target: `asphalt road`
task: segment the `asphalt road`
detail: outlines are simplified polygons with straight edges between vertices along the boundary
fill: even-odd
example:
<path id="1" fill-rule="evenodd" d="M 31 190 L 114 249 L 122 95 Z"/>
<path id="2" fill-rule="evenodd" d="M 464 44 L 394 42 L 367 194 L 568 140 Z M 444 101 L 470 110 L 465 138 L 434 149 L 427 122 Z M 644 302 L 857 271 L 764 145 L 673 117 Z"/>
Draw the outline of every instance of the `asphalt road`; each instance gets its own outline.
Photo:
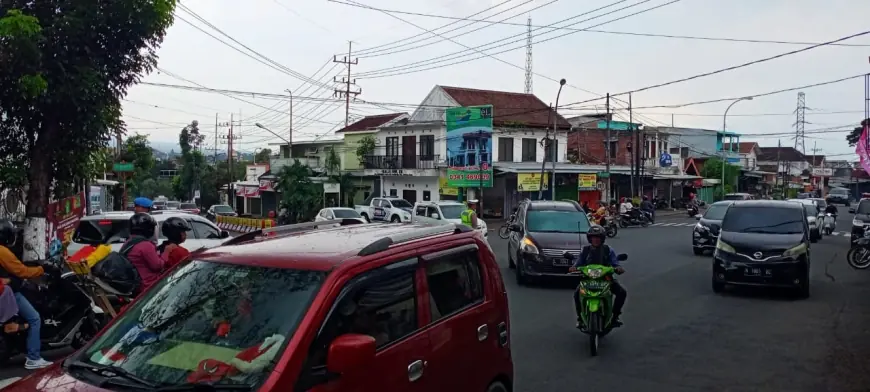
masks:
<path id="1" fill-rule="evenodd" d="M 762 290 L 733 290 L 721 295 L 713 294 L 710 285 L 710 256 L 693 256 L 690 241 L 694 219 L 681 216 L 660 218 L 655 227 L 622 229 L 616 238 L 607 240 L 619 253 L 628 253 L 627 273 L 620 278 L 630 293 L 623 318 L 626 324 L 603 339 L 598 358 L 589 356 L 586 336 L 575 329 L 571 298 L 573 281 L 544 281 L 529 287 L 518 287 L 507 264 L 507 244 L 491 231 L 489 240 L 500 261 L 510 299 L 516 391 L 574 392 L 580 390 L 656 391 L 677 392 L 715 391 L 864 392 L 870 388 L 870 273 L 852 270 L 844 261 L 850 238 L 842 235 L 829 236 L 812 246 L 812 294 L 808 300 L 796 300 L 778 293 Z M 0 370 L 0 379 L 25 375 L 22 359 Z M 837 224 L 840 232 L 848 231 L 852 217 L 844 213 Z M 51 359 L 60 359 L 66 352 L 48 354 Z"/>
<path id="2" fill-rule="evenodd" d="M 796 300 L 779 293 L 762 290 L 732 290 L 720 296 L 711 291 L 711 257 L 692 255 L 690 239 L 694 219 L 679 216 L 659 220 L 659 226 L 626 229 L 608 241 L 618 253 L 627 253 L 626 273 L 620 277 L 629 293 L 623 317 L 625 324 L 602 340 L 599 357 L 590 357 L 586 336 L 575 329 L 571 298 L 573 282 L 546 282 L 528 287 L 518 287 L 507 264 L 507 244 L 496 236 L 489 240 L 498 257 L 507 284 L 511 310 L 512 339 L 517 391 L 561 391 L 598 390 L 692 392 L 701 391 L 839 391 L 870 391 L 870 336 L 868 330 L 870 323 L 870 275 L 863 271 L 854 271 L 845 263 L 850 238 L 841 236 L 826 237 L 812 247 L 812 267 L 811 296 L 808 300 Z M 837 225 L 841 230 L 850 227 L 851 216 L 841 216 Z"/>

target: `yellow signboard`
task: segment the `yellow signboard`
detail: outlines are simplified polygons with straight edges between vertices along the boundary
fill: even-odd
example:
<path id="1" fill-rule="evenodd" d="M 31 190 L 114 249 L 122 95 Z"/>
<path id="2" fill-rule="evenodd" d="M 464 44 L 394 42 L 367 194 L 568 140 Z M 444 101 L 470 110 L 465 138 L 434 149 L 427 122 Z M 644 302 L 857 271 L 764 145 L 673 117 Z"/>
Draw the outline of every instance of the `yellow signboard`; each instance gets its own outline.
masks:
<path id="1" fill-rule="evenodd" d="M 597 174 L 578 174 L 578 190 L 597 190 Z"/>
<path id="2" fill-rule="evenodd" d="M 523 192 L 534 191 L 540 191 L 541 177 L 540 173 L 518 173 L 517 176 L 518 183 L 517 186 L 517 191 Z M 544 190 L 548 190 L 549 183 L 548 178 L 548 173 L 545 173 L 543 177 Z"/>
<path id="3" fill-rule="evenodd" d="M 439 178 L 439 194 L 441 195 L 454 196 L 458 196 L 459 192 L 459 189 L 455 187 L 449 187 L 446 177 L 443 176 Z"/>

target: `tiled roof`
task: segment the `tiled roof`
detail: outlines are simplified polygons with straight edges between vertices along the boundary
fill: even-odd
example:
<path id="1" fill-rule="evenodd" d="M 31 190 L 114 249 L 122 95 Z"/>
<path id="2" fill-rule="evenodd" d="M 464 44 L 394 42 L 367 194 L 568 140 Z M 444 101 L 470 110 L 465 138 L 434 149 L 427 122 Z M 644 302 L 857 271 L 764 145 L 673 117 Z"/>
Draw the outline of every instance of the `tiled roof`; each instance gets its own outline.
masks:
<path id="1" fill-rule="evenodd" d="M 335 132 L 337 133 L 348 132 L 356 132 L 368 130 L 380 127 L 389 122 L 399 117 L 408 114 L 406 113 L 389 113 L 391 114 L 386 114 L 367 116 Z"/>
<path id="2" fill-rule="evenodd" d="M 747 154 L 751 153 L 753 148 L 759 145 L 755 142 L 741 142 L 737 144 L 738 152 L 741 154 Z M 731 151 L 730 143 L 725 143 L 724 146 L 725 149 Z"/>
<path id="3" fill-rule="evenodd" d="M 507 124 L 515 124 L 535 128 L 545 128 L 552 125 L 550 121 L 550 107 L 533 94 L 472 89 L 455 87 L 441 86 L 442 90 L 462 106 L 493 105 L 493 126 L 503 126 Z M 556 120 L 559 128 L 570 129 L 571 125 L 563 116 L 556 114 Z"/>
<path id="4" fill-rule="evenodd" d="M 790 162 L 798 162 L 806 160 L 803 154 L 792 147 L 760 147 L 761 153 L 757 158 L 758 161 L 762 161 L 771 162 L 775 161 Z"/>

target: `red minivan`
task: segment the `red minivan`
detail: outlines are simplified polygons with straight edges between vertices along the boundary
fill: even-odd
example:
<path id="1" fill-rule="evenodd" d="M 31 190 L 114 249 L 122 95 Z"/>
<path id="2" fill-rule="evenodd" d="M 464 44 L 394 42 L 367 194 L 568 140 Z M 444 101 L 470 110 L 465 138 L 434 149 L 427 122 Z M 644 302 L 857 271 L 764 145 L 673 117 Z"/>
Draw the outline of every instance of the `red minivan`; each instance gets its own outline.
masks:
<path id="1" fill-rule="evenodd" d="M 225 245 L 197 255 L 194 260 L 175 268 L 123 312 L 89 344 L 65 360 L 7 387 L 7 391 L 183 391 L 187 390 L 417 392 L 507 392 L 513 389 L 513 365 L 510 347 L 510 326 L 506 291 L 493 252 L 482 235 L 461 225 L 379 224 L 354 224 L 348 220 L 284 226 L 239 236 Z"/>

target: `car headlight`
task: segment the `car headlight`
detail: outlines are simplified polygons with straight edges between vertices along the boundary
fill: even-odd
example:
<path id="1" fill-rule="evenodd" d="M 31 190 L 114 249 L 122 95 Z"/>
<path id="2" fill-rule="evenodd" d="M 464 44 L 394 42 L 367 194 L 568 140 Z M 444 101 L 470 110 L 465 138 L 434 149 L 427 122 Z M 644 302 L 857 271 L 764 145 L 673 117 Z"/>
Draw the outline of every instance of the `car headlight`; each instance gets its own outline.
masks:
<path id="1" fill-rule="evenodd" d="M 858 219 L 853 219 L 852 224 L 854 226 L 863 226 L 864 224 L 864 222 Z"/>
<path id="2" fill-rule="evenodd" d="M 804 243 L 801 244 L 787 250 L 783 253 L 783 256 L 788 257 L 800 256 L 801 255 L 807 252 L 808 248 L 806 244 Z"/>
<path id="3" fill-rule="evenodd" d="M 695 230 L 701 231 L 705 231 L 709 229 L 708 228 L 700 223 L 697 223 L 695 226 Z"/>
<path id="4" fill-rule="evenodd" d="M 539 254 L 538 248 L 536 246 L 533 242 L 532 240 L 527 237 L 523 237 L 523 238 L 520 245 L 520 250 L 523 252 L 533 254 Z"/>
<path id="5" fill-rule="evenodd" d="M 728 253 L 736 253 L 735 249 L 730 245 L 724 242 L 720 238 L 717 242 L 716 247 L 717 250 L 722 251 Z"/>

